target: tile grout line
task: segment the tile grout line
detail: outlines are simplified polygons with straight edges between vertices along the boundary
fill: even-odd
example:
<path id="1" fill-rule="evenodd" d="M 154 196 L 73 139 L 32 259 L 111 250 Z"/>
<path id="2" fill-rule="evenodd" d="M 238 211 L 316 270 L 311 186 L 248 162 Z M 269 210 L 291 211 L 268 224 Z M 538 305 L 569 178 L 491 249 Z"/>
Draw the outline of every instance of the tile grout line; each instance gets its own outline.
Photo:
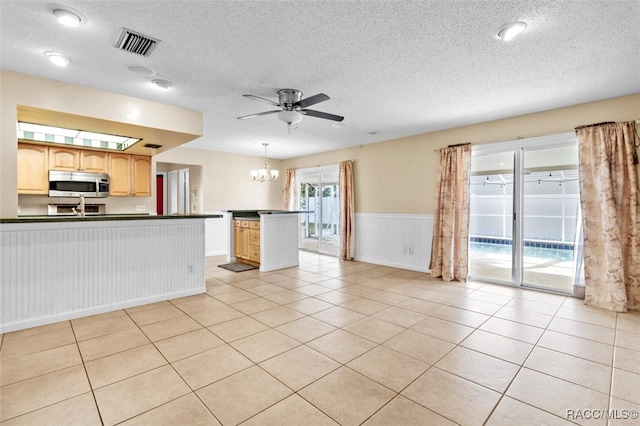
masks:
<path id="1" fill-rule="evenodd" d="M 102 425 L 104 425 L 104 420 L 102 416 L 102 413 L 98 405 L 93 385 L 88 374 L 84 357 L 80 349 L 79 342 L 77 338 L 76 333 L 73 322 L 69 320 L 70 327 L 72 331 L 74 337 L 76 348 L 78 351 L 87 382 L 90 388 L 93 401 L 99 418 Z"/>

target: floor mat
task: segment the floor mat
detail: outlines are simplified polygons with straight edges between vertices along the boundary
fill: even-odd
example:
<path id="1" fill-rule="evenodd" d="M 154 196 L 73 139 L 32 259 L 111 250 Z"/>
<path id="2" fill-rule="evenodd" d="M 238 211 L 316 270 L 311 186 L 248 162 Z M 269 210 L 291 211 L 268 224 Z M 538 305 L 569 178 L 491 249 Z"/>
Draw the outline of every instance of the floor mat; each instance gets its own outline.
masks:
<path id="1" fill-rule="evenodd" d="M 236 263 L 223 264 L 218 266 L 224 269 L 235 272 L 241 272 L 256 269 L 258 269 L 258 266 L 254 266 L 249 264 L 238 262 L 234 262 Z"/>

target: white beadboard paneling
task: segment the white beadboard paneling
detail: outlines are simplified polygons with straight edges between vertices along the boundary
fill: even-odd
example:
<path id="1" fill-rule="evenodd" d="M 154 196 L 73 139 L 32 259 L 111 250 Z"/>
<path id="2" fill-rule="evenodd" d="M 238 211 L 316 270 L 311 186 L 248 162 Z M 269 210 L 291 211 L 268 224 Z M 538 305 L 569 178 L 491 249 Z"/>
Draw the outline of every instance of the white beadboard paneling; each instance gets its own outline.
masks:
<path id="1" fill-rule="evenodd" d="M 260 268 L 263 272 L 292 267 L 299 265 L 298 233 L 299 217 L 298 213 L 284 214 L 261 214 L 260 219 L 261 225 Z"/>
<path id="2" fill-rule="evenodd" d="M 424 272 L 430 272 L 429 267 L 433 229 L 433 214 L 400 214 L 378 213 L 356 213 L 355 220 L 356 241 L 355 254 L 356 260 L 371 263 Z"/>
<path id="3" fill-rule="evenodd" d="M 228 218 L 227 220 L 228 212 L 215 212 L 215 214 L 221 214 L 223 218 L 207 219 L 205 221 L 205 238 L 206 256 L 222 255 L 227 254 L 227 243 L 229 239 Z"/>
<path id="4" fill-rule="evenodd" d="M 77 222 L 58 222 L 11 224 L 3 224 L 0 233 L 1 320 L 0 333 L 107 311 L 206 291 L 204 266 L 205 252 L 205 230 L 204 219 L 165 219 L 161 220 L 132 220 Z"/>

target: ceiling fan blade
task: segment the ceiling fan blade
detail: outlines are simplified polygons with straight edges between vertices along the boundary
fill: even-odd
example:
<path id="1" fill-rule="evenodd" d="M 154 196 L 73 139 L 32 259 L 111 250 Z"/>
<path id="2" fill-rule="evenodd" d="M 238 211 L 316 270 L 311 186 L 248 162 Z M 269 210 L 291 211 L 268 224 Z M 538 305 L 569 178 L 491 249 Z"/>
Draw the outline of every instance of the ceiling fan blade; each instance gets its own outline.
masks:
<path id="1" fill-rule="evenodd" d="M 303 114 L 314 117 L 326 119 L 340 122 L 343 121 L 344 117 L 336 115 L 318 111 L 314 110 L 304 109 L 300 111 Z"/>
<path id="2" fill-rule="evenodd" d="M 306 98 L 294 103 L 293 105 L 301 108 L 305 108 L 330 99 L 327 95 L 326 95 L 322 93 Z"/>
<path id="3" fill-rule="evenodd" d="M 256 100 L 263 101 L 275 106 L 280 106 L 280 104 L 274 101 L 256 96 L 254 95 L 250 95 L 244 94 L 243 96 L 248 98 Z"/>
<path id="4" fill-rule="evenodd" d="M 269 111 L 253 114 L 248 115 L 239 117 L 236 118 L 240 120 L 261 116 L 268 115 L 281 112 L 283 110 L 272 110 L 274 111 Z"/>

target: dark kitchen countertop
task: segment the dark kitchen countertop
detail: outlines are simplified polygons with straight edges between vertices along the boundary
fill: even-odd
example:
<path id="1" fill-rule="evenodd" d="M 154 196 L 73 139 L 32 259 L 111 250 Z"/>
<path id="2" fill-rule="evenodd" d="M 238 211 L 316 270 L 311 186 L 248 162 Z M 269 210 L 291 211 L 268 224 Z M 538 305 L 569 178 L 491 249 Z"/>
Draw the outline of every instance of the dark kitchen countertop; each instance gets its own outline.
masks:
<path id="1" fill-rule="evenodd" d="M 260 217 L 258 216 L 234 216 L 233 219 L 236 220 L 257 221 L 260 221 Z"/>
<path id="2" fill-rule="evenodd" d="M 79 222 L 102 221 L 135 220 L 155 220 L 178 219 L 194 219 L 223 218 L 222 214 L 187 214 L 165 215 L 155 215 L 130 213 L 128 214 L 115 214 L 95 215 L 82 217 L 78 216 L 31 216 L 27 215 L 14 218 L 0 218 L 0 224 L 5 223 L 33 223 L 56 222 Z"/>

